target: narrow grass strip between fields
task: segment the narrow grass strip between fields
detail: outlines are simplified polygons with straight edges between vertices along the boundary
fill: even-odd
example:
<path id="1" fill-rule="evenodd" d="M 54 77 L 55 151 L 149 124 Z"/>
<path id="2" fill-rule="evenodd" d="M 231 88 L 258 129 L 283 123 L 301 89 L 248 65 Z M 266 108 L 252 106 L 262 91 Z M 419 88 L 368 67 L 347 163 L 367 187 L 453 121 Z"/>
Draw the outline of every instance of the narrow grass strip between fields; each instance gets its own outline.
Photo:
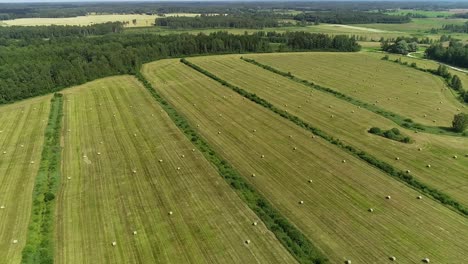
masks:
<path id="1" fill-rule="evenodd" d="M 225 160 L 217 154 L 205 140 L 189 125 L 188 121 L 171 106 L 151 85 L 139 71 L 136 76 L 139 80 L 161 106 L 176 125 L 204 156 L 209 161 L 215 166 L 219 173 L 236 192 L 241 198 L 257 215 L 282 244 L 296 259 L 300 263 L 314 263 L 316 264 L 327 263 L 328 261 L 321 251 L 316 248 L 307 237 L 283 216 L 252 186 Z"/>
<path id="2" fill-rule="evenodd" d="M 55 203 L 55 195 L 59 186 L 61 165 L 61 148 L 60 143 L 61 131 L 63 98 L 61 94 L 56 93 L 52 99 L 48 123 L 45 132 L 45 136 L 40 165 L 35 181 L 32 197 L 32 209 L 28 231 L 26 244 L 22 252 L 22 263 L 27 264 L 42 264 L 54 262 L 54 247 L 53 242 Z"/>
<path id="3" fill-rule="evenodd" d="M 372 104 L 366 103 L 330 88 L 318 85 L 312 82 L 298 78 L 289 72 L 284 72 L 268 65 L 263 64 L 251 59 L 241 57 L 242 60 L 274 73 L 290 79 L 307 87 L 330 94 L 340 99 L 373 112 L 384 117 L 405 128 L 415 131 L 428 133 L 441 135 L 458 136 L 462 136 L 462 133 L 455 132 L 447 127 L 439 127 L 423 125 L 415 122 L 409 118 L 400 115 L 380 108 Z"/>
<path id="4" fill-rule="evenodd" d="M 248 99 L 270 110 L 284 118 L 289 120 L 300 127 L 305 129 L 339 147 L 380 170 L 395 179 L 399 180 L 418 191 L 438 201 L 449 208 L 453 209 L 464 216 L 468 216 L 468 208 L 458 202 L 446 194 L 419 181 L 410 174 L 397 169 L 391 165 L 365 152 L 350 145 L 344 143 L 338 139 L 331 136 L 319 129 L 300 119 L 300 118 L 274 106 L 274 105 L 252 93 L 233 85 L 200 67 L 182 58 L 181 62 L 212 79 L 227 87 Z"/>

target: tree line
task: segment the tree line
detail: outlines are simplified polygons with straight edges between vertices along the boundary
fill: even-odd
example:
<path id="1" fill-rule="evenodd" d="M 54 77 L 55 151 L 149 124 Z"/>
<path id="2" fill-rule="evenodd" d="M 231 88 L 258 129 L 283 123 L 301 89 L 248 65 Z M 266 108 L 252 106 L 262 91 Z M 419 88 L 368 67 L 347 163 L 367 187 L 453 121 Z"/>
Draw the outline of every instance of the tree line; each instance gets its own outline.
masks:
<path id="1" fill-rule="evenodd" d="M 45 38 L 51 38 L 75 36 L 79 36 L 102 35 L 110 33 L 119 33 L 123 31 L 123 23 L 119 22 L 107 22 L 107 23 L 91 25 L 87 26 L 58 26 L 54 25 L 48 26 L 20 26 L 4 27 L 0 27 L 0 44 L 1 40 L 10 39 L 22 39 Z"/>
<path id="2" fill-rule="evenodd" d="M 204 15 L 193 17 L 175 17 L 157 18 L 155 22 L 155 26 L 161 26 L 173 29 L 202 28 L 250 28 L 261 29 L 267 27 L 279 27 L 278 19 L 276 19 L 272 16 L 260 15 L 252 15 L 248 14 L 246 15 Z"/>
<path id="3" fill-rule="evenodd" d="M 30 97 L 54 92 L 69 86 L 76 85 L 107 76 L 125 74 L 134 74 L 143 63 L 164 58 L 194 55 L 211 54 L 262 52 L 272 52 L 271 41 L 264 32 L 252 34 L 236 35 L 225 32 L 216 32 L 208 35 L 176 34 L 166 36 L 147 34 L 134 34 L 130 35 L 112 34 L 87 38 L 79 37 L 63 37 L 46 40 L 40 39 L 29 41 L 12 42 L 7 46 L 0 46 L 0 103 L 7 103 Z M 274 40 L 280 42 L 289 50 L 308 50 L 321 49 L 345 51 L 354 51 L 359 47 L 354 39 L 344 36 L 331 37 L 322 34 L 296 33 L 274 33 Z"/>
<path id="4" fill-rule="evenodd" d="M 445 48 L 441 43 L 432 45 L 426 49 L 425 53 L 428 58 L 447 63 L 453 65 L 461 67 L 468 67 L 468 46 L 464 45 L 460 42 L 456 41 L 450 41 L 449 46 Z"/>
<path id="5" fill-rule="evenodd" d="M 317 12 L 308 12 L 299 14 L 294 17 L 295 20 L 319 23 L 344 24 L 357 24 L 380 23 L 407 23 L 411 21 L 411 18 L 407 16 L 391 15 L 386 14 L 377 12 L 371 12 L 351 11 L 347 10 L 345 11 Z"/>

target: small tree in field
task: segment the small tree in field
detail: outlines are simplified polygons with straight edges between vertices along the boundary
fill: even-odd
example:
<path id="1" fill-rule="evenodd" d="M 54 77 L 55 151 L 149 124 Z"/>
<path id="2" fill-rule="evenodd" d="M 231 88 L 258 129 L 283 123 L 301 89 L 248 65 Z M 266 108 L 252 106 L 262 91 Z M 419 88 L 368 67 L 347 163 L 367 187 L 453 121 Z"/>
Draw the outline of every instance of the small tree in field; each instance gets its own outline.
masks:
<path id="1" fill-rule="evenodd" d="M 462 113 L 455 115 L 452 123 L 453 129 L 454 131 L 459 132 L 463 132 L 468 126 L 468 115 L 463 113 Z"/>
<path id="2" fill-rule="evenodd" d="M 454 75 L 451 80 L 451 87 L 454 89 L 458 91 L 462 91 L 463 88 L 462 83 L 460 79 L 457 75 Z"/>
<path id="3" fill-rule="evenodd" d="M 464 94 L 464 101 L 468 103 L 468 91 L 465 91 Z"/>

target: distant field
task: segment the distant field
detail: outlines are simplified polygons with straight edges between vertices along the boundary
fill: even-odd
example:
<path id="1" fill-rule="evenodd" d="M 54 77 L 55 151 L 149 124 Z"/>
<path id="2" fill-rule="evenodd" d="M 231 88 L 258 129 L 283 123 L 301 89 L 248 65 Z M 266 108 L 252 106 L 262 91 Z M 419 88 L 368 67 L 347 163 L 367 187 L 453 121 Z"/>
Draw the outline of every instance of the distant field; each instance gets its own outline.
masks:
<path id="1" fill-rule="evenodd" d="M 413 18 L 410 23 L 400 24 L 359 24 L 354 26 L 356 26 L 389 31 L 397 31 L 410 33 L 413 32 L 423 32 L 431 30 L 433 28 L 437 29 L 442 27 L 444 25 L 449 24 L 453 24 L 460 25 L 465 23 L 468 19 L 456 19 L 434 18 Z"/>
<path id="2" fill-rule="evenodd" d="M 0 25 L 9 26 L 37 26 L 60 25 L 71 25 L 80 26 L 96 24 L 110 22 L 128 22 L 127 27 L 143 27 L 152 26 L 158 16 L 156 15 L 122 14 L 111 14 L 107 15 L 91 15 L 74 17 L 64 18 L 25 18 L 10 20 L 0 21 Z M 167 14 L 166 16 L 195 16 L 198 14 L 190 14 L 175 13 L 171 14 Z M 136 24 L 131 23 L 133 19 L 136 19 Z"/>
<path id="3" fill-rule="evenodd" d="M 190 60 L 222 78 L 250 92 L 254 93 L 272 103 L 276 106 L 288 111 L 333 136 L 367 152 L 402 170 L 410 170 L 416 178 L 431 186 L 444 191 L 459 201 L 468 206 L 468 184 L 468 175 L 464 172 L 468 171 L 468 157 L 464 157 L 468 152 L 468 138 L 456 138 L 418 133 L 400 128 L 403 132 L 411 137 L 415 142 L 411 144 L 404 144 L 370 134 L 366 131 L 375 126 L 385 129 L 397 127 L 393 122 L 376 114 L 356 106 L 325 93 L 317 91 L 243 61 L 239 59 L 239 55 L 231 56 L 215 56 L 194 58 Z M 250 58 L 254 58 L 260 61 L 262 57 L 275 56 L 268 54 L 262 55 L 245 55 Z M 457 155 L 458 159 L 454 159 L 453 155 Z M 425 166 L 431 165 L 430 169 Z M 396 162 L 396 157 L 400 158 Z"/>
<path id="4" fill-rule="evenodd" d="M 456 12 L 450 11 L 436 11 L 418 10 L 406 9 L 402 9 L 395 12 L 387 12 L 387 14 L 392 15 L 398 15 L 417 14 L 422 15 L 433 18 L 440 17 L 448 17 L 454 14 Z"/>
<path id="5" fill-rule="evenodd" d="M 102 79 L 64 91 L 64 126 L 63 177 L 56 215 L 56 263 L 243 263 L 295 263 L 291 256 L 261 222 L 255 227 L 252 223 L 259 219 L 240 199 L 198 151 L 191 151 L 194 147 L 137 80 L 129 76 Z M 252 244 L 246 245 L 245 240 L 250 240 Z M 117 242 L 115 247 L 110 243 Z"/>
<path id="6" fill-rule="evenodd" d="M 276 207 L 297 226 L 320 248 L 328 255 L 332 263 L 341 263 L 348 258 L 357 263 L 386 263 L 390 256 L 396 256 L 400 263 L 418 263 L 426 256 L 437 263 L 455 263 L 468 261 L 467 247 L 464 234 L 468 227 L 466 219 L 427 197 L 421 200 L 416 199 L 418 193 L 323 140 L 316 138 L 298 126 L 247 100 L 223 86 L 175 60 L 163 60 L 144 65 L 143 72 L 152 82 L 157 90 L 187 118 L 200 134 Z M 194 62 L 209 58 L 190 58 Z M 392 200 L 386 200 L 385 195 L 392 195 Z M 368 212 L 368 208 L 376 208 L 373 213 Z M 237 75 L 236 79 L 242 79 L 243 75 Z"/>
<path id="7" fill-rule="evenodd" d="M 21 263 L 21 253 L 26 242 L 26 240 L 31 211 L 32 199 L 32 193 L 41 157 L 44 134 L 47 123 L 49 112 L 50 96 L 46 96 L 20 102 L 15 104 L 0 107 L 0 184 L 0 252 L 1 258 L 0 263 Z"/>
<path id="8" fill-rule="evenodd" d="M 458 109 L 463 109 L 463 105 L 456 100 L 451 92 L 445 85 L 441 78 L 407 67 L 381 60 L 377 55 L 366 53 L 294 53 L 290 54 L 275 54 L 253 57 L 260 62 L 275 67 L 304 79 L 329 87 L 353 97 L 410 118 L 419 123 L 447 127 L 451 126 L 451 122 Z"/>
<path id="9" fill-rule="evenodd" d="M 378 41 L 381 37 L 388 38 L 396 38 L 396 37 L 409 34 L 404 32 L 380 30 L 362 26 L 358 27 L 353 25 L 353 26 L 329 24 L 319 24 L 321 25 L 299 26 L 294 26 L 270 28 L 256 29 L 219 28 L 211 29 L 170 29 L 162 27 L 129 28 L 124 33 L 144 33 L 161 34 L 184 33 L 197 34 L 201 32 L 206 34 L 218 31 L 226 31 L 233 34 L 243 34 L 246 32 L 250 33 L 254 32 L 263 31 L 269 32 L 270 31 L 282 32 L 293 31 L 303 31 L 313 33 L 321 33 L 333 35 L 343 34 L 348 35 L 362 36 L 367 38 L 369 41 L 372 40 Z"/>

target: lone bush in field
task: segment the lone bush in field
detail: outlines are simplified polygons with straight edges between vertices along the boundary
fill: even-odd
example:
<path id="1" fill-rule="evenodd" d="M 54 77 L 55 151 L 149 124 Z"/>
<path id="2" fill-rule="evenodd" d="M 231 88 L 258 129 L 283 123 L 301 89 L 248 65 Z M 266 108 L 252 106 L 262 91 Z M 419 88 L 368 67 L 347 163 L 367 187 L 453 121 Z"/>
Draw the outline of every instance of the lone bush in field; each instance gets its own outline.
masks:
<path id="1" fill-rule="evenodd" d="M 410 143 L 412 142 L 411 138 L 402 134 L 399 130 L 400 129 L 395 128 L 389 129 L 391 130 L 384 131 L 377 127 L 372 127 L 368 132 L 372 134 L 378 135 L 392 140 L 404 143 Z"/>
<path id="2" fill-rule="evenodd" d="M 451 80 L 450 83 L 451 87 L 456 90 L 458 91 L 462 91 L 463 89 L 462 83 L 460 79 L 457 75 L 454 75 Z"/>
<path id="3" fill-rule="evenodd" d="M 468 115 L 463 113 L 462 113 L 455 115 L 452 123 L 453 129 L 454 131 L 459 132 L 463 132 L 468 126 Z"/>

